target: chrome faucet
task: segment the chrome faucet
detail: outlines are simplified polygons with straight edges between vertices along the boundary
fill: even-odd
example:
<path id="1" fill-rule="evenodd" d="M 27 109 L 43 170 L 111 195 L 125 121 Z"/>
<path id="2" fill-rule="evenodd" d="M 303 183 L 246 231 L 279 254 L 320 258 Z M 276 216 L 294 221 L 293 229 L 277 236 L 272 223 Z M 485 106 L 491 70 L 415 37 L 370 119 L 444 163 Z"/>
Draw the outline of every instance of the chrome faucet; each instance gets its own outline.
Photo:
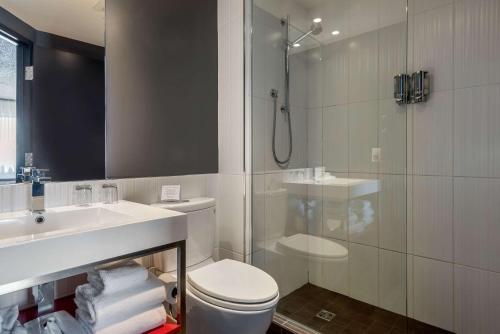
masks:
<path id="1" fill-rule="evenodd" d="M 44 174 L 50 171 L 47 169 L 38 169 L 34 167 L 23 167 L 21 172 L 20 177 L 23 182 L 27 183 L 31 182 L 32 186 L 31 195 L 31 205 L 30 210 L 33 212 L 45 212 L 45 183 L 49 182 L 52 179 Z"/>

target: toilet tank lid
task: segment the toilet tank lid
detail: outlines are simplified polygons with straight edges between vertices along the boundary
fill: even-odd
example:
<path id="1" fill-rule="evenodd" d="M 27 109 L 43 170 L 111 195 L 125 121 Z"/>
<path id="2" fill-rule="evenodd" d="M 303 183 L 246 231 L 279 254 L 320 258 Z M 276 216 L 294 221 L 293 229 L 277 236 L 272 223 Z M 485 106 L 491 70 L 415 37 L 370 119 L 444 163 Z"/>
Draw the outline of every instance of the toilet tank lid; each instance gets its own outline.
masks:
<path id="1" fill-rule="evenodd" d="M 199 197 L 201 198 L 195 198 L 182 200 L 178 202 L 163 202 L 152 204 L 152 206 L 165 209 L 186 213 L 205 209 L 210 208 L 215 206 L 215 198 Z"/>

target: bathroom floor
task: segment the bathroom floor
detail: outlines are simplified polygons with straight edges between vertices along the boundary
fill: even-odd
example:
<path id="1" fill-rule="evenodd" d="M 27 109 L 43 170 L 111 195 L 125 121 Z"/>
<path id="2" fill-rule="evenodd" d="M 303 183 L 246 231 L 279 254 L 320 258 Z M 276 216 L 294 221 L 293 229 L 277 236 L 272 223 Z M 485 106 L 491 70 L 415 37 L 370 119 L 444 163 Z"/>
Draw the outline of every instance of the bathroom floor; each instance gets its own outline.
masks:
<path id="1" fill-rule="evenodd" d="M 450 332 L 428 325 L 351 298 L 310 284 L 307 284 L 280 300 L 277 310 L 280 314 L 307 326 L 316 331 L 325 334 L 335 333 L 352 334 L 356 333 L 418 334 L 427 334 L 450 333 Z M 323 309 L 336 315 L 330 321 L 322 320 L 316 316 Z M 292 333 L 273 324 L 267 334 L 285 334 Z"/>

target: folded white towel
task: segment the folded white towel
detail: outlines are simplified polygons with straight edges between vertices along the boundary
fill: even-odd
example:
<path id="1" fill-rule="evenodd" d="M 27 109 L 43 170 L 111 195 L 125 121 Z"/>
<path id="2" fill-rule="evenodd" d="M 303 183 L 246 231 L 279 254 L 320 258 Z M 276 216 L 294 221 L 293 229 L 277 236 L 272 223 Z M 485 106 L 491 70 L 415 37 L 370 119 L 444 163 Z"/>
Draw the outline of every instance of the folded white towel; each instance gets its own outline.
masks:
<path id="1" fill-rule="evenodd" d="M 0 333 L 3 331 L 9 331 L 13 329 L 16 323 L 19 313 L 18 306 L 16 305 L 12 305 L 14 306 L 11 306 L 0 309 L 0 322 L 1 326 L 0 329 Z"/>
<path id="2" fill-rule="evenodd" d="M 166 290 L 164 284 L 151 274 L 148 279 L 139 284 L 113 294 L 102 294 L 90 284 L 84 284 L 77 287 L 75 297 L 75 302 L 79 309 L 79 317 L 82 318 L 96 329 L 100 329 L 108 326 L 114 323 L 120 322 L 140 312 L 162 303 L 166 300 Z"/>
<path id="3" fill-rule="evenodd" d="M 90 324 L 84 320 L 80 318 L 77 309 L 77 317 L 80 322 L 87 333 L 92 334 L 135 334 L 142 333 L 160 326 L 164 324 L 166 320 L 166 312 L 163 305 L 158 305 L 145 311 L 132 316 L 125 320 L 117 323 L 112 324 L 104 328 L 97 330 Z"/>
<path id="4" fill-rule="evenodd" d="M 143 267 L 133 261 L 131 261 L 124 264 L 123 263 L 113 266 L 88 273 L 88 282 L 93 286 L 104 294 L 110 294 L 117 292 L 144 281 L 148 279 L 148 271 Z"/>
<path id="5" fill-rule="evenodd" d="M 25 327 L 18 321 L 16 321 L 16 322 L 10 333 L 11 334 L 28 334 L 28 333 Z"/>

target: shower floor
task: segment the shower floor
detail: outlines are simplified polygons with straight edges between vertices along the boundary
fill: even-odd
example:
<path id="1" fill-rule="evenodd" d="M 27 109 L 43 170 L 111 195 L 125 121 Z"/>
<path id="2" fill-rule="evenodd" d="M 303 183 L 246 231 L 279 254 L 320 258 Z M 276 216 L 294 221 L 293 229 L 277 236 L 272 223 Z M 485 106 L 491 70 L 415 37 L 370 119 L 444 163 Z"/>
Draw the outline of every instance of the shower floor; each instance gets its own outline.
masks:
<path id="1" fill-rule="evenodd" d="M 449 333 L 449 332 L 382 309 L 337 293 L 310 284 L 306 284 L 280 300 L 277 310 L 280 314 L 323 334 L 337 333 L 348 334 L 362 333 L 407 334 L 426 334 Z M 336 315 L 330 321 L 326 321 L 316 316 L 323 309 Z M 267 334 L 286 334 L 292 333 L 273 324 Z M 307 331 L 297 331 L 306 334 Z"/>

